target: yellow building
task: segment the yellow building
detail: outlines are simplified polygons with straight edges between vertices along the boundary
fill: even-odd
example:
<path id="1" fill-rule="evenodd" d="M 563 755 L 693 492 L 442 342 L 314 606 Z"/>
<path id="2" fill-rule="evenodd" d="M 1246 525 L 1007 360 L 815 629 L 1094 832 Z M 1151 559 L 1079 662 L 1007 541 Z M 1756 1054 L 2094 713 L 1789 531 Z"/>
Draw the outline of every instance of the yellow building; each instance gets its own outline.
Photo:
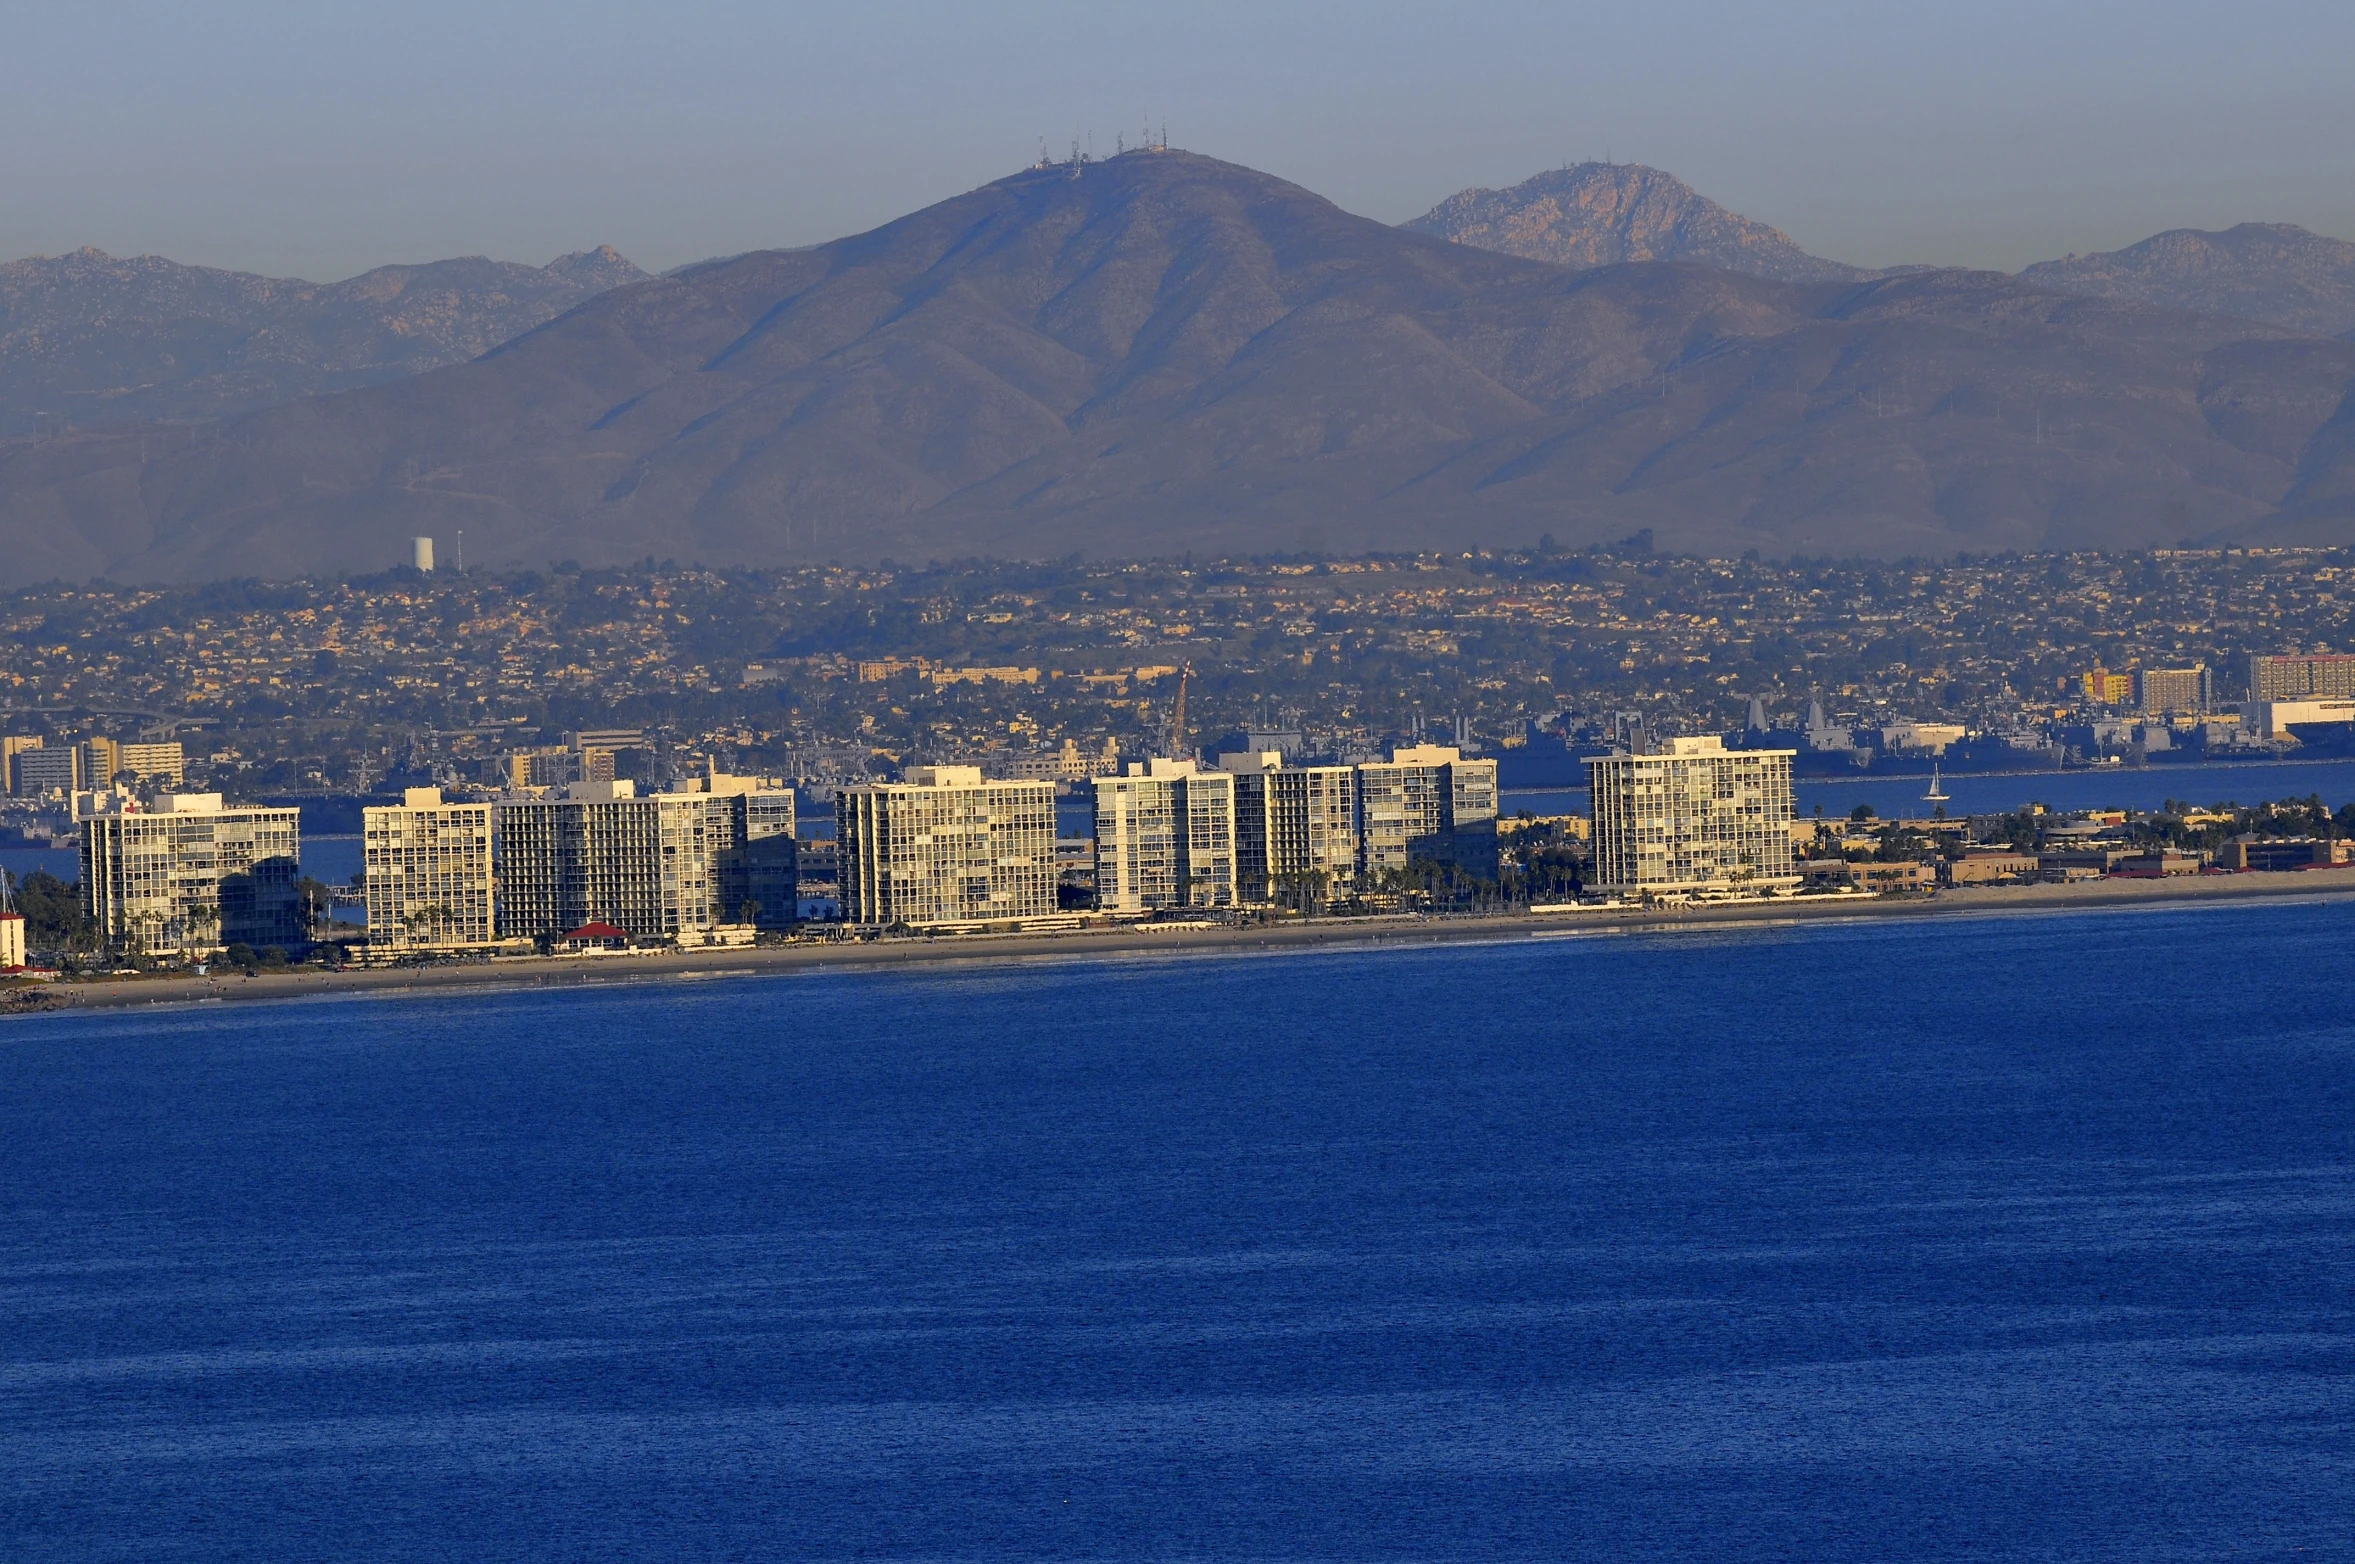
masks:
<path id="1" fill-rule="evenodd" d="M 147 785 L 178 789 L 185 781 L 185 763 L 183 747 L 178 741 L 155 743 L 122 743 L 114 746 L 116 769 L 132 771 Z"/>
<path id="2" fill-rule="evenodd" d="M 2112 673 L 2098 667 L 2080 676 L 2084 696 L 2092 702 L 2109 705 L 2124 705 L 2133 697 L 2134 679 L 2132 673 Z"/>

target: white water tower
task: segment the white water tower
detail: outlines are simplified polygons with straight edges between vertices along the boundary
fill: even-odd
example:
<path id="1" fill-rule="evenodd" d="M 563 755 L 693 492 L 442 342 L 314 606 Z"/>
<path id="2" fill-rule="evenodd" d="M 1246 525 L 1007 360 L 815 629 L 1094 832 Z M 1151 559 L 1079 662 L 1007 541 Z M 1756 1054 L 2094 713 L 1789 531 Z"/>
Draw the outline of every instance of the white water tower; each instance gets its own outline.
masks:
<path id="1" fill-rule="evenodd" d="M 434 568 L 434 540 L 430 537 L 413 537 L 412 544 L 412 564 L 415 569 L 423 573 L 431 573 Z"/>

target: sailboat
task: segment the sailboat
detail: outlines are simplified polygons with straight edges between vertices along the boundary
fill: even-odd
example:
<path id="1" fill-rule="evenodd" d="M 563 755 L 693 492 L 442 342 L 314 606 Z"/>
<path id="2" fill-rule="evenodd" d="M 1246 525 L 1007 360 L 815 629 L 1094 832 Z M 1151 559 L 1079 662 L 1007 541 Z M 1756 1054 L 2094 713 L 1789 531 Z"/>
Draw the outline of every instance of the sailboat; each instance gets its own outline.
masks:
<path id="1" fill-rule="evenodd" d="M 1938 763 L 1934 762 L 1933 775 L 1929 789 L 1923 796 L 1925 801 L 1938 802 L 1947 801 L 1950 796 L 1942 788 Z"/>

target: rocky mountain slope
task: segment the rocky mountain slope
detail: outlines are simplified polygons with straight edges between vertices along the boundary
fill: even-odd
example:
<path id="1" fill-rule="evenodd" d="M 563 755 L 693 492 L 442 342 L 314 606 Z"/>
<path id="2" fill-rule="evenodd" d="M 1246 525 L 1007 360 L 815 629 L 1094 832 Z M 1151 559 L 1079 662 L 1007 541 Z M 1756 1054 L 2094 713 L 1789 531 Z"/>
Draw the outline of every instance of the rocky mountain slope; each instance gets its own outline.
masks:
<path id="1" fill-rule="evenodd" d="M 381 267 L 347 281 L 326 285 L 183 265 L 155 256 L 116 258 L 94 249 L 0 264 L 0 436 L 96 425 L 213 419 L 318 393 L 377 384 L 469 359 L 618 284 L 647 275 L 607 246 L 537 267 L 473 258 Z"/>
<path id="2" fill-rule="evenodd" d="M 1569 270 L 1364 221 L 1285 181 L 1184 152 L 1138 152 L 1096 164 L 1031 169 L 860 235 L 806 250 L 758 252 L 615 288 L 479 359 L 365 390 L 305 399 L 192 430 L 87 432 L 0 452 L 0 578 L 166 579 L 376 569 L 405 558 L 408 536 L 465 531 L 467 560 L 493 566 L 661 558 L 708 563 L 1437 548 L 1618 539 L 1648 527 L 1665 548 L 1882 555 L 2353 535 L 2355 346 L 2247 322 L 2058 294 L 2000 274 L 1931 270 L 1860 282 L 1781 282 L 1699 265 L 1654 262 Z"/>
<path id="3" fill-rule="evenodd" d="M 2323 236 L 2294 225 L 2247 223 L 2219 232 L 2184 229 L 2167 231 L 2122 250 L 2060 259 L 2027 267 L 2020 275 L 2032 283 L 2069 292 L 2265 321 L 2321 336 L 2355 334 L 2355 243 Z"/>
<path id="4" fill-rule="evenodd" d="M 1520 257 L 1580 268 L 1628 262 L 1687 261 L 1784 281 L 1845 281 L 1868 275 L 1860 269 L 1811 255 L 1780 231 L 1727 210 L 1663 171 L 1642 166 L 1590 162 L 1543 173 L 1504 190 L 1478 188 L 1463 190 L 1404 226 L 1411 231 Z"/>

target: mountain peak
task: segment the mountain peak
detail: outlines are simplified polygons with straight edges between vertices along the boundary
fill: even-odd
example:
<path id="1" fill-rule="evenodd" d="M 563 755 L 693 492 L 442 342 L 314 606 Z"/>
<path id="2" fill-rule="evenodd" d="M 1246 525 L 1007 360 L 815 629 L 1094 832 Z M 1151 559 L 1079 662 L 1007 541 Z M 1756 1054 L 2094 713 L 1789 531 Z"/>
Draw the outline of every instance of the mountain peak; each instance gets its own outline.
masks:
<path id="1" fill-rule="evenodd" d="M 539 270 L 550 276 L 584 288 L 604 289 L 645 278 L 648 274 L 624 257 L 611 244 L 601 244 L 590 250 L 569 253 L 558 257 Z"/>
<path id="2" fill-rule="evenodd" d="M 2355 243 L 2317 234 L 2293 224 L 2248 222 L 2220 231 L 2171 229 L 2120 250 L 2067 257 L 2030 266 L 2019 275 L 2026 281 L 2059 291 L 2253 319 L 2319 335 L 2355 333 Z"/>
<path id="3" fill-rule="evenodd" d="M 1670 173 L 1638 164 L 1588 162 L 1547 171 L 1504 190 L 1473 188 L 1460 192 L 1403 226 L 1412 231 L 1527 258 L 1583 268 L 1637 261 L 1689 261 L 1786 281 L 1846 281 L 1867 275 L 1858 269 L 1811 255 L 1779 230 L 1737 214 L 1704 197 Z"/>

